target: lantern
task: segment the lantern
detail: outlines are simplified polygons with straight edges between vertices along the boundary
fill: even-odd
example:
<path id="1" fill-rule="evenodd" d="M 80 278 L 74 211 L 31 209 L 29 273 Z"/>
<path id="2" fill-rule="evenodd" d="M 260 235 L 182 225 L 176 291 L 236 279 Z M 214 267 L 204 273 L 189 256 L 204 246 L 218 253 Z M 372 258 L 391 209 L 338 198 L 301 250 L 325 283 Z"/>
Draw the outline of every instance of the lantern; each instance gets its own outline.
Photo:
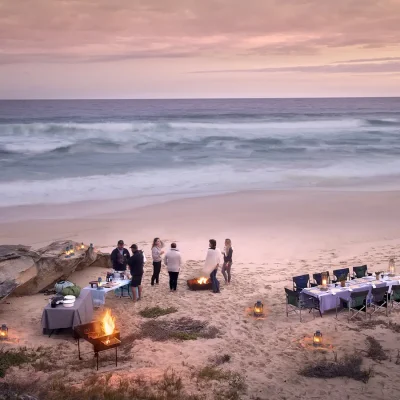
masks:
<path id="1" fill-rule="evenodd" d="M 328 280 L 327 277 L 327 273 L 325 272 L 324 271 L 321 275 L 321 279 L 322 287 L 325 288 L 327 287 Z"/>
<path id="2" fill-rule="evenodd" d="M 82 242 L 80 246 L 80 249 L 83 250 L 85 249 L 85 246 L 83 242 Z"/>
<path id="3" fill-rule="evenodd" d="M 316 331 L 313 336 L 313 345 L 316 346 L 322 346 L 322 333 L 320 331 Z"/>
<path id="4" fill-rule="evenodd" d="M 74 256 L 74 249 L 72 245 L 70 245 L 69 250 L 70 248 L 69 252 L 70 250 L 70 255 Z"/>
<path id="5" fill-rule="evenodd" d="M 0 329 L 0 340 L 7 340 L 8 338 L 8 328 L 6 324 L 3 324 Z"/>
<path id="6" fill-rule="evenodd" d="M 391 276 L 395 276 L 396 272 L 395 263 L 394 258 L 391 258 L 389 261 L 389 273 Z"/>
<path id="7" fill-rule="evenodd" d="M 263 303 L 261 301 L 257 301 L 254 306 L 254 316 L 262 316 L 263 314 Z"/>
<path id="8" fill-rule="evenodd" d="M 65 258 L 69 258 L 70 256 L 69 246 L 67 246 L 66 249 L 65 254 Z"/>

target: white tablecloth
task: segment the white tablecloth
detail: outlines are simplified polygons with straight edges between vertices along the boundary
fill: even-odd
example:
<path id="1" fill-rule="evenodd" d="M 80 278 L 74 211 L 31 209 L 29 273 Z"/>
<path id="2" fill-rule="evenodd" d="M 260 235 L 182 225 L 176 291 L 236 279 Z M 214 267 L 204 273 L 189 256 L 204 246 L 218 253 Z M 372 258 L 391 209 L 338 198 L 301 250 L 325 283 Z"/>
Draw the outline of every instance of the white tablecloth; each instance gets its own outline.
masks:
<path id="1" fill-rule="evenodd" d="M 375 279 L 371 280 L 364 278 L 356 279 L 346 282 L 346 288 L 339 287 L 331 288 L 327 291 L 321 291 L 318 287 L 304 289 L 301 293 L 302 297 L 307 295 L 318 298 L 320 302 L 320 307 L 321 313 L 335 308 L 339 297 L 346 300 L 349 300 L 351 291 L 362 291 L 369 290 L 369 298 L 371 295 L 371 291 L 373 287 L 388 286 L 390 292 L 392 285 L 400 284 L 400 276 L 390 277 L 384 280 L 375 281 Z"/>
<path id="2" fill-rule="evenodd" d="M 81 290 L 84 291 L 90 291 L 92 296 L 93 301 L 95 305 L 105 304 L 105 301 L 106 293 L 113 291 L 131 284 L 130 283 L 132 282 L 128 279 L 123 280 L 114 280 L 113 283 L 114 285 L 110 288 L 106 288 L 102 287 L 101 289 L 93 288 L 89 286 L 86 287 Z M 130 294 L 130 290 L 129 285 L 127 289 Z"/>

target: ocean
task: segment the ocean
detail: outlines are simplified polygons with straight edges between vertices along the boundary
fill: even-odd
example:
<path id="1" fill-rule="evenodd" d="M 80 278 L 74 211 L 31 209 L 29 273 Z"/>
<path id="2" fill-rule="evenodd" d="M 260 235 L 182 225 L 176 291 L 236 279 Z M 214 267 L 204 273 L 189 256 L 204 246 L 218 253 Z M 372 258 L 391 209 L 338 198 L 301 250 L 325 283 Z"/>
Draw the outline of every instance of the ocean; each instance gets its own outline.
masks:
<path id="1" fill-rule="evenodd" d="M 0 101 L 0 207 L 39 204 L 59 204 L 90 200 L 133 199 L 149 204 L 172 199 L 249 190 L 321 189 L 326 190 L 365 190 L 398 189 L 400 185 L 400 98 L 344 98 L 340 99 L 252 99 L 166 100 L 92 100 Z"/>

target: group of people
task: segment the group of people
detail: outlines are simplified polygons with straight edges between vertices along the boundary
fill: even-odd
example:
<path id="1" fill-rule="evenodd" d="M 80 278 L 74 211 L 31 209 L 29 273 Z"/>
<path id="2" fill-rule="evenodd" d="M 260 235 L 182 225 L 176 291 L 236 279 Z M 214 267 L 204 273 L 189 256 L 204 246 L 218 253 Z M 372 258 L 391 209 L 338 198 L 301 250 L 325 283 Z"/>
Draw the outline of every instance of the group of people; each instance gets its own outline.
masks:
<path id="1" fill-rule="evenodd" d="M 112 265 L 115 273 L 124 273 L 129 269 L 131 277 L 131 282 L 133 297 L 134 301 L 140 300 L 142 295 L 142 280 L 146 258 L 144 252 L 138 248 L 137 244 L 130 245 L 132 256 L 126 248 L 123 240 L 119 240 L 116 248 L 112 251 L 111 256 Z M 154 238 L 151 249 L 153 265 L 153 273 L 151 279 L 151 286 L 159 285 L 159 277 L 163 262 L 168 271 L 170 291 L 173 292 L 177 290 L 177 286 L 179 274 L 182 264 L 182 259 L 181 254 L 177 247 L 176 243 L 171 243 L 169 250 L 165 252 L 163 249 L 165 247 L 160 238 Z M 217 273 L 221 263 L 222 254 L 223 255 L 222 272 L 226 284 L 230 284 L 231 280 L 231 273 L 233 250 L 230 238 L 225 240 L 225 246 L 223 252 L 218 249 L 216 240 L 210 238 L 209 246 L 204 266 L 204 272 L 210 276 L 213 292 L 220 293 L 220 286 L 217 277 Z"/>

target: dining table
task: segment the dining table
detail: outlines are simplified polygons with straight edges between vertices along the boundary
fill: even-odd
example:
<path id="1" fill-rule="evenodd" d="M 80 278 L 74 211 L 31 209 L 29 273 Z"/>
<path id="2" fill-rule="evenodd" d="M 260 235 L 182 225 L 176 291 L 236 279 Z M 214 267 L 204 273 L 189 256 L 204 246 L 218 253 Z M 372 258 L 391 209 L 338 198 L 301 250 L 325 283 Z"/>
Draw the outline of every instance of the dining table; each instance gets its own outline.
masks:
<path id="1" fill-rule="evenodd" d="M 390 293 L 392 286 L 400 284 L 400 276 L 390 276 L 386 275 L 381 279 L 377 280 L 375 276 L 369 276 L 350 280 L 345 282 L 345 287 L 343 287 L 339 284 L 327 284 L 327 290 L 319 286 L 308 288 L 301 290 L 300 299 L 310 296 L 318 299 L 321 313 L 334 309 L 336 309 L 339 299 L 347 301 L 350 299 L 351 292 L 356 291 L 363 291 L 368 290 L 369 292 L 367 299 L 368 302 L 371 297 L 371 292 L 373 288 L 387 286 Z"/>
<path id="2" fill-rule="evenodd" d="M 132 297 L 131 288 L 130 289 L 131 279 L 116 279 L 111 282 L 105 282 L 98 287 L 91 287 L 90 285 L 83 288 L 81 292 L 88 292 L 91 294 L 95 307 L 97 306 L 104 305 L 106 298 L 106 294 L 112 291 L 114 291 L 117 297 Z M 126 291 L 127 296 L 123 296 Z"/>

